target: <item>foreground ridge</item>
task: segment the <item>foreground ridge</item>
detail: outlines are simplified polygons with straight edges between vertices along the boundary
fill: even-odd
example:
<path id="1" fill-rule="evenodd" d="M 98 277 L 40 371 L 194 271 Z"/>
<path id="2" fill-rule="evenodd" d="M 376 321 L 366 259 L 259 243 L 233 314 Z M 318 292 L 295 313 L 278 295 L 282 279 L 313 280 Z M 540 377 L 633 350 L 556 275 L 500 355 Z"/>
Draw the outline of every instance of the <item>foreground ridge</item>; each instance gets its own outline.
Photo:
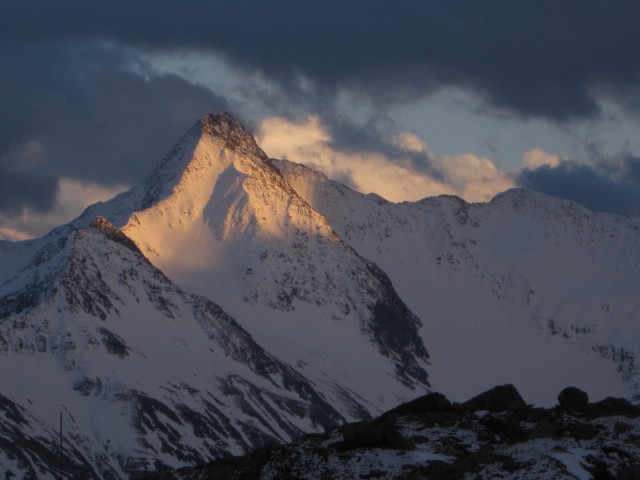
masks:
<path id="1" fill-rule="evenodd" d="M 321 479 L 325 480 L 353 478 L 399 480 L 475 478 L 479 479 L 508 478 L 529 479 L 577 478 L 607 478 L 630 479 L 640 476 L 640 409 L 624 399 L 611 397 L 590 404 L 586 393 L 574 387 L 565 388 L 559 396 L 559 405 L 552 408 L 535 408 L 526 404 L 513 385 L 502 385 L 485 392 L 462 404 L 452 403 L 441 393 L 432 393 L 401 405 L 372 420 L 346 424 L 323 434 L 309 435 L 292 444 L 257 450 L 245 456 L 224 459 L 208 465 L 182 469 L 172 474 L 146 477 L 161 480 L 233 480 L 250 479 L 271 480 L 287 478 Z"/>

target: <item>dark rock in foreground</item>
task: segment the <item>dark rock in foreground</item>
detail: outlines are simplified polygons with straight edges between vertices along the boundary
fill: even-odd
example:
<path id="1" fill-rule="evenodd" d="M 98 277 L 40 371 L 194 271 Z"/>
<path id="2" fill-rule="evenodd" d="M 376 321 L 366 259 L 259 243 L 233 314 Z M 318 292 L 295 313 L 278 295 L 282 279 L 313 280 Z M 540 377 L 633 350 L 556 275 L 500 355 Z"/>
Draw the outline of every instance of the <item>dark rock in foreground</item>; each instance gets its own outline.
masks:
<path id="1" fill-rule="evenodd" d="M 408 414 L 420 415 L 428 412 L 449 411 L 452 407 L 452 403 L 441 393 L 434 392 L 417 398 L 409 402 L 402 404 L 386 413 L 382 416 L 395 415 L 410 415 Z"/>
<path id="2" fill-rule="evenodd" d="M 506 411 L 517 411 L 525 409 L 527 406 L 517 390 L 512 384 L 497 386 L 492 389 L 482 393 L 462 404 L 462 408 L 473 411 L 481 411 L 483 410 L 495 412 Z"/>
<path id="3" fill-rule="evenodd" d="M 402 450 L 408 450 L 413 448 L 413 444 L 401 434 L 398 428 L 392 420 L 377 419 L 376 421 L 364 421 L 345 424 L 341 429 L 343 440 L 331 446 L 340 451 L 350 451 L 361 448 L 382 448 Z"/>
<path id="4" fill-rule="evenodd" d="M 594 418 L 619 415 L 638 416 L 640 415 L 640 409 L 632 404 L 627 399 L 621 398 L 608 397 L 603 400 L 598 402 L 588 404 L 586 411 L 586 415 L 590 418 Z"/>
<path id="5" fill-rule="evenodd" d="M 453 404 L 441 393 L 431 393 L 401 405 L 372 420 L 347 424 L 321 435 L 309 435 L 294 444 L 261 449 L 242 457 L 229 458 L 207 465 L 179 470 L 173 474 L 146 478 L 195 480 L 302 479 L 335 480 L 347 478 L 412 480 L 425 479 L 563 478 L 632 479 L 640 478 L 640 410 L 627 400 L 610 397 L 597 403 L 589 403 L 586 393 L 574 387 L 563 390 L 557 407 L 547 409 L 528 407 L 513 385 L 497 386 L 461 404 Z"/>
<path id="6" fill-rule="evenodd" d="M 558 397 L 559 406 L 567 412 L 580 413 L 584 413 L 587 409 L 589 402 L 588 394 L 576 387 L 567 387 L 561 391 Z"/>

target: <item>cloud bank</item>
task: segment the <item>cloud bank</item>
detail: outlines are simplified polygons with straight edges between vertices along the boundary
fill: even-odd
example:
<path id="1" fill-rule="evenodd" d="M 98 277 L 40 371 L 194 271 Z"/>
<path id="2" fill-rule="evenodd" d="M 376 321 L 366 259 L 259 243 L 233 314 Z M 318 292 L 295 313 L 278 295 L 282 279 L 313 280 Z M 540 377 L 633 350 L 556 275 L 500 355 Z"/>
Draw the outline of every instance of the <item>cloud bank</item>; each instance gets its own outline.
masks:
<path id="1" fill-rule="evenodd" d="M 301 123 L 295 123 L 281 117 L 270 117 L 262 121 L 257 132 L 258 142 L 270 157 L 283 158 L 306 165 L 322 172 L 331 178 L 346 184 L 363 193 L 374 192 L 391 201 L 413 201 L 429 196 L 447 193 L 458 195 L 468 201 L 488 201 L 496 194 L 514 186 L 511 176 L 501 171 L 488 159 L 469 154 L 439 156 L 430 153 L 425 142 L 413 133 L 404 132 L 378 141 L 389 144 L 389 148 L 361 153 L 337 149 L 327 128 L 322 125 L 317 116 L 311 116 Z"/>
<path id="2" fill-rule="evenodd" d="M 517 185 L 553 196 L 577 202 L 596 212 L 607 212 L 630 216 L 640 216 L 640 158 L 627 154 L 622 154 L 614 158 L 603 158 L 592 164 L 583 164 L 569 160 L 562 160 L 555 163 L 541 165 L 536 168 L 524 168 L 516 178 Z"/>
<path id="3" fill-rule="evenodd" d="M 508 0 L 454 0 L 434 3 L 417 0 L 404 1 L 401 8 L 387 1 L 341 2 L 331 0 L 306 2 L 243 0 L 231 2 L 192 1 L 179 6 L 167 0 L 156 1 L 152 6 L 140 0 L 116 0 L 98 5 L 74 0 L 51 2 L 27 0 L 6 3 L 0 23 L 0 42 L 74 42 L 101 39 L 152 50 L 184 48 L 213 50 L 245 72 L 258 72 L 291 91 L 298 89 L 301 77 L 319 93 L 347 88 L 382 104 L 410 101 L 452 84 L 479 93 L 490 106 L 505 109 L 523 117 L 544 117 L 560 121 L 597 115 L 599 110 L 595 96 L 609 93 L 614 101 L 622 102 L 638 96 L 640 65 L 635 59 L 640 38 L 636 20 L 640 15 L 640 4 L 631 0 L 616 2 L 551 1 L 515 2 Z"/>

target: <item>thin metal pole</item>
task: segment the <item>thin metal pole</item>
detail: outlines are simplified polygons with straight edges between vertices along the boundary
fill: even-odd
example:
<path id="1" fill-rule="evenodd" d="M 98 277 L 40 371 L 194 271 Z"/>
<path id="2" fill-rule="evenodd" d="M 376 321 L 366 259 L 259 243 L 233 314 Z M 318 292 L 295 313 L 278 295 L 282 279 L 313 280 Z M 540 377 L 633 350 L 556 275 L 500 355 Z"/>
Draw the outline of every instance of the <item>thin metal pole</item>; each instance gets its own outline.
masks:
<path id="1" fill-rule="evenodd" d="M 62 446 L 63 442 L 62 429 L 62 411 L 60 411 L 60 421 L 59 426 L 60 424 L 59 435 L 59 479 L 62 480 L 62 471 L 63 473 L 62 464 Z"/>

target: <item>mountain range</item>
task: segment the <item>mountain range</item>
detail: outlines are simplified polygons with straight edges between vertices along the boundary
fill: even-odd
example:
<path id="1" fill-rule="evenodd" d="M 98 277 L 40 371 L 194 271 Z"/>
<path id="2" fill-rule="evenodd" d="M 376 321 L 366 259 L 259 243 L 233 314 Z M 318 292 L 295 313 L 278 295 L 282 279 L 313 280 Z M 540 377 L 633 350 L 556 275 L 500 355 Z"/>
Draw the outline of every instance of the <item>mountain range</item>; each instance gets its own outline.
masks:
<path id="1" fill-rule="evenodd" d="M 302 165 L 270 158 L 229 114 L 204 116 L 141 184 L 108 201 L 90 206 L 77 218 L 40 238 L 21 242 L 0 242 L 0 410 L 0 471 L 29 478 L 126 478 L 151 471 L 166 471 L 293 440 L 303 435 L 371 417 L 434 390 L 458 402 L 497 384 L 515 384 L 524 397 L 538 406 L 551 406 L 562 387 L 575 384 L 596 400 L 611 395 L 632 399 L 639 395 L 640 313 L 640 222 L 636 219 L 593 213 L 576 204 L 520 189 L 506 191 L 487 203 L 469 204 L 454 196 L 429 197 L 417 202 L 391 203 L 374 194 L 361 194 Z"/>

